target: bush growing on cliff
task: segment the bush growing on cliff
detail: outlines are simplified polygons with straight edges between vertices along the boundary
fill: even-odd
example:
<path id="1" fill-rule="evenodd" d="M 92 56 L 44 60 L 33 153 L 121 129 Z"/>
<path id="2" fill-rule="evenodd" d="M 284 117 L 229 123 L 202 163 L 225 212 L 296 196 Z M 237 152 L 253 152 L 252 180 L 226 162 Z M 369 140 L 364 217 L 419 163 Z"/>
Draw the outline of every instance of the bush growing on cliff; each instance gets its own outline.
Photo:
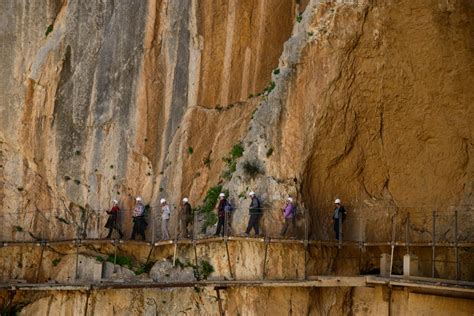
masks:
<path id="1" fill-rule="evenodd" d="M 296 20 L 299 24 L 301 22 L 303 17 L 302 18 L 302 13 L 299 13 L 296 18 Z"/>
<path id="2" fill-rule="evenodd" d="M 233 146 L 228 156 L 224 157 L 223 160 L 226 164 L 227 168 L 221 175 L 223 179 L 229 180 L 232 176 L 232 174 L 236 171 L 237 159 L 243 156 L 244 148 L 241 142 L 239 142 Z"/>
<path id="3" fill-rule="evenodd" d="M 45 33 L 46 38 L 49 34 L 50 33 L 53 31 L 53 24 L 50 24 L 47 28 L 45 32 Z"/>
<path id="4" fill-rule="evenodd" d="M 198 280 L 205 280 L 215 271 L 214 267 L 207 261 L 204 260 L 200 261 L 198 266 L 197 267 L 195 266 L 193 267 L 195 278 Z"/>
<path id="5" fill-rule="evenodd" d="M 108 262 L 114 263 L 118 265 L 132 269 L 133 265 L 133 262 L 131 258 L 126 256 L 118 255 L 117 254 L 115 258 L 114 255 L 109 255 L 107 259 Z"/>
<path id="6" fill-rule="evenodd" d="M 218 185 L 210 188 L 207 192 L 202 205 L 198 206 L 195 210 L 204 215 L 203 233 L 209 226 L 214 225 L 217 221 L 217 216 L 214 211 L 214 208 L 217 202 L 219 195 L 222 190 L 222 185 Z"/>

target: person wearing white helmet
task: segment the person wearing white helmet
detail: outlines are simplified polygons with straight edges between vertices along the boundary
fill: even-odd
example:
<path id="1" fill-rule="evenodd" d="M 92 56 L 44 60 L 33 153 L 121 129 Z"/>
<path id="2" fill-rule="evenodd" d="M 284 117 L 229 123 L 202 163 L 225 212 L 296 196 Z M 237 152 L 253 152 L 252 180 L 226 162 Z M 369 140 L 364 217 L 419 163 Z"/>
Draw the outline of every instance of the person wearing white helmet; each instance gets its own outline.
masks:
<path id="1" fill-rule="evenodd" d="M 165 240 L 171 239 L 170 238 L 168 227 L 169 222 L 171 213 L 171 211 L 170 207 L 167 202 L 163 197 L 160 201 L 162 212 L 162 239 Z"/>
<path id="2" fill-rule="evenodd" d="M 218 221 L 216 231 L 214 235 L 217 236 L 223 236 L 224 234 L 225 228 L 224 230 L 225 222 L 225 207 L 227 203 L 225 193 L 221 192 L 219 195 L 219 202 L 216 207 L 218 216 Z"/>
<path id="3" fill-rule="evenodd" d="M 115 228 L 119 234 L 121 240 L 123 238 L 123 234 L 118 225 L 118 216 L 120 209 L 118 205 L 118 201 L 114 199 L 113 202 L 112 200 L 113 205 L 111 209 L 106 211 L 109 216 L 105 225 L 105 227 L 109 229 L 108 235 L 106 237 L 107 239 L 111 238 L 112 233 Z"/>
<path id="4" fill-rule="evenodd" d="M 145 231 L 147 224 L 147 223 L 145 219 L 145 206 L 143 205 L 142 198 L 140 197 L 136 197 L 136 204 L 132 214 L 133 222 L 133 228 L 132 233 L 131 240 L 135 240 L 136 235 L 141 235 L 144 241 L 146 239 L 145 235 Z"/>
<path id="5" fill-rule="evenodd" d="M 283 238 L 285 236 L 291 223 L 292 229 L 292 234 L 295 235 L 296 233 L 296 207 L 294 203 L 293 202 L 293 198 L 289 197 L 286 201 L 285 207 L 282 209 L 284 220 L 284 225 L 280 234 Z"/>
<path id="6" fill-rule="evenodd" d="M 192 225 L 193 221 L 192 212 L 192 208 L 188 198 L 184 197 L 182 200 L 179 218 L 180 224 L 179 222 L 178 229 L 178 236 L 181 238 L 188 238 L 192 236 Z"/>
<path id="7" fill-rule="evenodd" d="M 245 232 L 245 236 L 249 236 L 251 229 L 253 228 L 256 236 L 260 235 L 259 234 L 259 222 L 262 212 L 262 210 L 261 205 L 259 200 L 256 196 L 255 192 L 251 191 L 249 194 L 251 201 L 249 208 L 249 215 L 250 215 L 246 231 Z"/>
<path id="8" fill-rule="evenodd" d="M 342 239 L 342 224 L 346 216 L 346 211 L 342 204 L 340 199 L 338 198 L 337 198 L 334 203 L 335 203 L 335 207 L 333 217 L 332 217 L 334 221 L 334 230 L 336 238 L 336 240 Z"/>

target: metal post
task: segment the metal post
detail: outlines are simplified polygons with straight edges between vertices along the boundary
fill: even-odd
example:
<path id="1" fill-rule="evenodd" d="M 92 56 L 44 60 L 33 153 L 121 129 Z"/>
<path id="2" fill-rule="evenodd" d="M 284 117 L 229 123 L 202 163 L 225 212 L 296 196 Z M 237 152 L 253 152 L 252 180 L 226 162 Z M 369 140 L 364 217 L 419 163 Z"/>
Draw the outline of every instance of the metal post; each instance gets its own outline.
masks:
<path id="1" fill-rule="evenodd" d="M 149 213 L 151 217 L 152 223 L 152 243 L 154 246 L 155 238 L 155 234 L 156 228 L 155 224 L 156 220 L 155 222 L 155 217 L 153 213 L 153 209 L 150 205 L 149 209 Z"/>
<path id="2" fill-rule="evenodd" d="M 174 243 L 174 247 L 173 262 L 173 267 L 175 267 L 176 258 L 177 254 L 177 240 L 175 240 Z"/>
<path id="3" fill-rule="evenodd" d="M 36 278 L 36 283 L 38 283 L 39 282 L 40 274 L 42 263 L 45 246 L 45 244 L 42 240 L 41 245 L 41 251 L 40 258 L 39 262 L 38 267 Z"/>
<path id="4" fill-rule="evenodd" d="M 197 238 L 196 230 L 196 226 L 197 220 L 196 222 L 197 217 L 197 213 L 195 210 L 193 213 L 193 245 L 195 261 L 195 265 L 197 268 L 198 264 L 197 252 L 196 245 L 196 236 Z"/>
<path id="5" fill-rule="evenodd" d="M 338 248 L 341 249 L 342 247 L 342 214 L 339 214 L 338 219 L 339 232 L 338 237 Z"/>
<path id="6" fill-rule="evenodd" d="M 78 260 L 79 252 L 79 245 L 80 241 L 79 234 L 80 234 L 79 230 L 80 230 L 78 226 L 76 233 L 76 254 L 75 271 L 75 281 L 77 281 L 79 277 L 78 272 L 79 272 L 78 270 L 79 258 Z"/>
<path id="7" fill-rule="evenodd" d="M 225 314 L 223 310 L 220 294 L 220 292 L 219 288 L 215 288 L 218 304 L 219 311 L 219 315 L 224 316 Z"/>
<path id="8" fill-rule="evenodd" d="M 406 245 L 406 250 L 407 254 L 410 254 L 410 213 L 408 213 L 406 221 L 405 233 L 406 235 L 405 239 Z"/>
<path id="9" fill-rule="evenodd" d="M 392 233 L 391 244 L 391 248 L 390 267 L 390 271 L 389 276 L 391 277 L 392 274 L 393 264 L 394 251 L 395 243 L 396 224 L 396 211 L 394 215 L 393 213 L 392 222 Z"/>
<path id="10" fill-rule="evenodd" d="M 91 293 L 92 290 L 87 290 L 86 295 L 85 307 L 84 316 L 87 316 L 89 301 L 89 300 Z"/>
<path id="11" fill-rule="evenodd" d="M 432 214 L 432 276 L 434 279 L 435 275 L 435 245 L 436 241 L 435 239 L 436 235 L 435 233 L 436 225 L 435 226 L 436 219 L 436 211 L 433 211 Z"/>
<path id="12" fill-rule="evenodd" d="M 77 238 L 76 243 L 76 254 L 75 271 L 75 280 L 78 280 L 79 277 L 78 272 L 79 272 L 78 269 L 78 265 L 79 261 L 78 257 L 79 253 L 79 241 Z"/>
<path id="13" fill-rule="evenodd" d="M 193 241 L 195 241 L 197 237 L 197 231 L 196 233 L 197 223 L 197 212 L 195 211 L 193 211 Z"/>
<path id="14" fill-rule="evenodd" d="M 228 246 L 227 240 L 225 240 L 225 245 L 227 257 L 228 267 L 231 278 L 234 279 L 234 275 L 232 271 L 231 263 L 230 258 L 230 254 Z"/>
<path id="15" fill-rule="evenodd" d="M 308 250 L 309 242 L 309 234 L 307 224 L 307 212 L 305 209 L 305 230 L 304 235 L 305 233 L 304 239 L 305 237 L 304 244 L 304 278 L 306 281 L 307 277 L 307 264 L 308 254 L 309 248 Z"/>
<path id="16" fill-rule="evenodd" d="M 268 234 L 267 232 L 267 237 L 265 239 L 265 248 L 263 264 L 262 275 L 262 276 L 263 281 L 266 277 L 266 266 L 268 250 L 268 246 L 269 242 Z"/>
<path id="17" fill-rule="evenodd" d="M 456 210 L 454 216 L 455 214 L 455 220 L 454 224 L 455 228 L 454 227 L 455 248 L 456 266 L 456 279 L 459 280 L 460 278 L 460 273 L 459 258 L 458 239 L 458 211 Z"/>

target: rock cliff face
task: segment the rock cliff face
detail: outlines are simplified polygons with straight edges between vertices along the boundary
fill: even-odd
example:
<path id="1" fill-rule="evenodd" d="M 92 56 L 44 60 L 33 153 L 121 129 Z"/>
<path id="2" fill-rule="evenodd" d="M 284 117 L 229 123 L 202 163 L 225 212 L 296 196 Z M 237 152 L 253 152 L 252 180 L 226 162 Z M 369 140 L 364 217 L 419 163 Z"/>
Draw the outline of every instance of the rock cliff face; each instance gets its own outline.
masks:
<path id="1" fill-rule="evenodd" d="M 404 217 L 409 211 L 419 214 L 419 227 L 431 224 L 423 217 L 435 210 L 472 210 L 474 198 L 473 132 L 474 108 L 474 6 L 470 1 L 454 0 L 333 1 L 245 0 L 199 1 L 195 0 L 99 1 L 83 2 L 60 0 L 20 2 L 0 1 L 0 66 L 3 72 L 0 81 L 0 223 L 4 240 L 39 237 L 47 222 L 49 235 L 74 237 L 79 228 L 90 237 L 99 237 L 103 229 L 103 212 L 116 197 L 125 210 L 131 209 L 134 197 L 141 194 L 155 215 L 159 213 L 158 202 L 163 196 L 173 204 L 172 232 L 177 224 L 179 199 L 188 195 L 193 205 L 199 205 L 210 187 L 222 184 L 237 207 L 232 221 L 235 232 L 243 231 L 247 222 L 248 191 L 255 190 L 265 204 L 265 214 L 262 220 L 265 233 L 276 234 L 281 228 L 280 208 L 287 195 L 294 196 L 307 222 L 298 221 L 298 233 L 301 238 L 306 232 L 313 238 L 329 238 L 333 198 L 342 198 L 350 212 L 346 234 L 353 240 L 390 240 L 392 218 Z M 334 305 L 346 312 L 364 307 L 355 303 L 361 293 L 295 290 L 281 290 L 261 291 L 253 297 L 289 297 L 289 312 L 293 295 L 302 302 L 299 312 L 336 313 Z M 270 310 L 245 310 L 237 304 L 259 290 L 247 289 L 229 293 L 228 308 L 238 313 L 270 313 Z M 236 159 L 235 172 L 224 159 L 239 142 L 244 148 L 243 156 Z M 43 298 L 36 304 L 50 304 L 48 308 L 60 308 L 62 301 L 86 299 L 66 294 L 53 303 L 50 298 Z M 473 236 L 470 211 L 462 224 L 464 239 Z M 130 233 L 130 214 L 127 210 L 121 220 L 125 232 Z M 173 299 L 173 293 L 162 292 L 171 297 L 140 305 L 139 309 Z M 452 222 L 440 223 L 440 234 L 448 235 Z M 190 303 L 214 298 L 198 296 L 189 291 Z M 333 296 L 346 303 L 329 305 L 325 299 Z M 102 294 L 110 300 L 123 296 L 118 292 Z M 424 298 L 404 297 L 408 305 Z M 85 213 L 94 215 L 85 228 Z M 215 314 L 215 305 L 201 313 Z M 372 304 L 365 312 L 376 313 Z M 414 237 L 423 238 L 423 228 Z M 313 271 L 322 269 L 315 261 Z M 180 312 L 169 308 L 169 314 Z"/>

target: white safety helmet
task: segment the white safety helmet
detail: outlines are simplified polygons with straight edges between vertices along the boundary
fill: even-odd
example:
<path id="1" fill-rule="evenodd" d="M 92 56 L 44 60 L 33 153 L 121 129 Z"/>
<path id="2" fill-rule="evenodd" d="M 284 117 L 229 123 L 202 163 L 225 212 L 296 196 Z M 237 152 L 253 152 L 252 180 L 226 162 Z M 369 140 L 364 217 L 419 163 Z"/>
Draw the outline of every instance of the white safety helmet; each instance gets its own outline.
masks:
<path id="1" fill-rule="evenodd" d="M 163 197 L 160 201 L 161 204 L 166 203 L 166 201 Z"/>
<path id="2" fill-rule="evenodd" d="M 137 198 L 136 196 L 136 201 L 138 202 L 142 201 L 142 199 L 139 195 Z"/>
<path id="3" fill-rule="evenodd" d="M 249 196 L 255 196 L 255 192 L 251 191 L 249 194 Z"/>
<path id="4" fill-rule="evenodd" d="M 186 197 L 181 200 L 185 203 L 187 203 L 189 201 L 187 197 Z"/>
<path id="5" fill-rule="evenodd" d="M 290 202 L 293 202 L 293 198 L 289 197 L 288 198 L 287 200 Z"/>
<path id="6" fill-rule="evenodd" d="M 219 197 L 225 197 L 225 193 L 221 192 L 219 195 Z"/>
<path id="7" fill-rule="evenodd" d="M 340 199 L 336 199 L 334 203 L 337 204 L 341 204 L 341 200 Z"/>
<path id="8" fill-rule="evenodd" d="M 118 204 L 118 202 L 115 198 L 112 202 L 114 203 L 112 204 Z"/>

